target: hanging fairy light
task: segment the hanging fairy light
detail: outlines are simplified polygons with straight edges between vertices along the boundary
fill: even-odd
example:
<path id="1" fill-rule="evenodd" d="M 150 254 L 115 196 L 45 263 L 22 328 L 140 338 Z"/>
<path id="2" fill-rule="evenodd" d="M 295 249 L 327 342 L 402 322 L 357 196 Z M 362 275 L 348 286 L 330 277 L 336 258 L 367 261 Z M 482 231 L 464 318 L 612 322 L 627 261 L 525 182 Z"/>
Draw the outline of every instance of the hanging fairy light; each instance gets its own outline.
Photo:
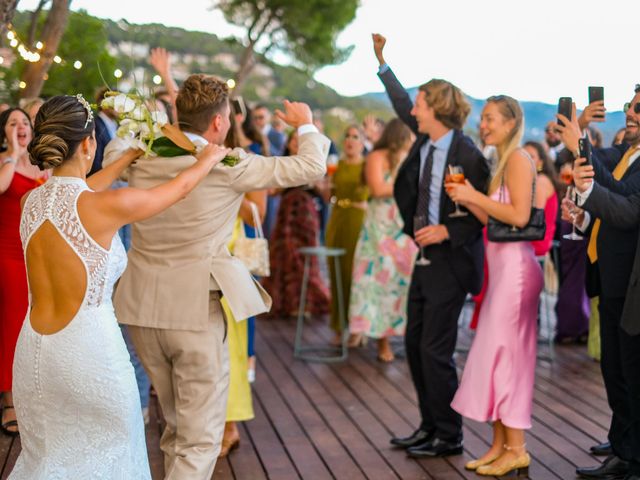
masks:
<path id="1" fill-rule="evenodd" d="M 231 89 L 235 88 L 236 84 L 235 80 L 233 79 L 228 79 L 226 83 L 229 89 Z"/>
<path id="2" fill-rule="evenodd" d="M 159 75 L 155 74 L 152 80 L 155 85 L 160 85 L 162 83 L 162 79 Z"/>
<path id="3" fill-rule="evenodd" d="M 122 77 L 123 74 L 122 70 L 118 69 L 117 68 L 114 72 L 114 77 L 118 79 Z"/>
<path id="4" fill-rule="evenodd" d="M 83 66 L 81 61 L 77 60 L 76 60 L 73 65 L 75 69 L 81 69 L 82 67 Z"/>
<path id="5" fill-rule="evenodd" d="M 35 63 L 40 61 L 42 57 L 40 52 L 44 47 L 44 43 L 41 41 L 36 41 L 35 46 L 37 51 L 33 51 L 26 47 L 24 43 L 20 41 L 17 33 L 10 24 L 6 36 L 9 41 L 10 46 L 18 51 L 18 53 L 22 59 L 28 62 Z M 57 55 L 52 60 L 58 64 L 64 63 L 63 59 Z M 80 67 L 75 67 L 78 69 L 82 67 L 80 63 Z"/>
<path id="6" fill-rule="evenodd" d="M 27 85 L 26 82 L 22 81 L 20 81 L 19 84 L 19 88 L 21 89 L 25 89 Z"/>

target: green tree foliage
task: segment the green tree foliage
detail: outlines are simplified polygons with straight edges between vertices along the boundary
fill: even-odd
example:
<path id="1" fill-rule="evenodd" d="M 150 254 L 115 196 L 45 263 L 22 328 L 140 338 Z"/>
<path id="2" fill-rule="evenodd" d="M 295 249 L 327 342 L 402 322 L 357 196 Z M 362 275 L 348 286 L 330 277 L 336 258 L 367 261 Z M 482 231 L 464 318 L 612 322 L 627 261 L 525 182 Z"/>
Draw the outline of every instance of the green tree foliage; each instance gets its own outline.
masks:
<path id="1" fill-rule="evenodd" d="M 240 90 L 256 60 L 254 54 L 259 53 L 266 56 L 268 51 L 278 51 L 286 54 L 311 71 L 323 65 L 340 63 L 348 57 L 353 47 L 339 48 L 336 44 L 337 35 L 354 19 L 359 0 L 216 0 L 213 5 L 223 11 L 226 21 L 245 28 L 247 33 L 244 52 L 240 62 L 240 67 L 235 79 Z"/>
<path id="2" fill-rule="evenodd" d="M 66 30 L 61 40 L 57 53 L 64 61 L 61 65 L 53 63 L 48 72 L 48 77 L 41 92 L 41 96 L 46 97 L 62 94 L 72 94 L 81 93 L 88 99 L 93 100 L 97 88 L 105 84 L 100 72 L 104 73 L 105 78 L 112 79 L 112 73 L 115 67 L 116 61 L 109 53 L 107 49 L 108 38 L 106 28 L 101 20 L 90 15 L 84 9 L 77 12 L 71 12 Z M 16 82 L 24 68 L 25 62 L 19 57 L 9 71 L 5 73 L 6 84 L 11 88 L 16 89 Z M 30 19 L 28 12 L 17 12 L 13 22 L 21 38 L 27 38 L 28 34 Z M 73 65 L 76 60 L 82 61 L 82 68 L 78 70 Z M 40 22 L 45 22 L 43 17 Z"/>

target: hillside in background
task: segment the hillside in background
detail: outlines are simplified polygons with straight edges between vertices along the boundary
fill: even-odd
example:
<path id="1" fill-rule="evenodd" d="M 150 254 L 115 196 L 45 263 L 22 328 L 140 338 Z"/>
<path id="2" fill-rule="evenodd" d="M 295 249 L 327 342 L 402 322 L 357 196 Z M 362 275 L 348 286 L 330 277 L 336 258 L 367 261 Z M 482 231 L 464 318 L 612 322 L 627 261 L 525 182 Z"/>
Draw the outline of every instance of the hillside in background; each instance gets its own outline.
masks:
<path id="1" fill-rule="evenodd" d="M 525 140 L 541 140 L 544 136 L 544 129 L 549 121 L 555 119 L 555 115 L 557 111 L 557 105 L 553 105 L 540 102 L 526 102 L 521 102 L 525 117 Z M 603 132 L 605 145 L 609 145 L 613 139 L 616 132 L 625 125 L 625 114 L 621 111 L 607 113 L 606 122 L 593 124 Z M 467 122 L 466 129 L 471 136 L 476 137 L 477 126 L 479 126 L 481 110 L 486 100 L 476 99 L 471 97 L 467 97 L 472 107 L 472 111 Z M 384 102 L 391 108 L 386 93 L 382 92 L 370 93 L 365 96 L 373 100 Z M 413 99 L 417 94 L 417 86 L 408 90 Z"/>
<path id="2" fill-rule="evenodd" d="M 62 55 L 73 56 L 78 55 L 85 65 L 99 66 L 102 79 L 96 74 L 82 84 L 78 82 L 80 77 L 89 75 L 89 68 L 74 72 L 68 65 L 64 75 L 52 76 L 48 95 L 83 91 L 88 98 L 93 97 L 93 91 L 105 82 L 112 88 L 127 90 L 133 87 L 154 87 L 151 79 L 155 73 L 149 63 L 149 50 L 154 47 L 164 47 L 172 53 L 174 76 L 179 83 L 192 73 L 212 73 L 226 79 L 234 76 L 244 46 L 235 38 L 221 38 L 214 34 L 193 31 L 156 24 L 135 25 L 123 20 L 98 19 L 81 10 L 72 13 L 66 35 L 61 46 Z M 279 106 L 284 98 L 307 102 L 316 111 L 322 111 L 327 133 L 334 138 L 340 138 L 346 125 L 359 122 L 368 113 L 387 119 L 393 115 L 386 93 L 371 93 L 354 97 L 343 97 L 329 87 L 314 80 L 309 72 L 295 67 L 279 65 L 265 58 L 260 58 L 261 63 L 256 66 L 246 85 L 243 95 L 248 104 L 264 103 L 273 108 Z M 525 113 L 526 139 L 542 139 L 546 123 L 555 117 L 556 106 L 537 102 L 522 102 Z M 98 29 L 101 25 L 103 29 L 102 49 L 106 40 L 107 59 L 98 62 L 91 46 L 82 43 L 82 39 L 88 37 L 75 33 L 87 28 Z M 615 132 L 624 125 L 624 113 L 613 112 L 607 115 L 607 122 L 597 125 L 604 133 L 606 143 L 610 143 Z M 473 108 L 465 130 L 475 137 L 484 100 L 469 98 Z M 30 21 L 30 11 L 17 12 L 13 24 L 21 31 L 26 32 Z M 122 78 L 115 80 L 112 69 L 122 70 Z M 414 98 L 417 90 L 416 86 L 408 91 Z M 13 84 L 16 89 L 17 81 L 14 75 Z M 362 75 L 376 75 L 373 71 Z"/>

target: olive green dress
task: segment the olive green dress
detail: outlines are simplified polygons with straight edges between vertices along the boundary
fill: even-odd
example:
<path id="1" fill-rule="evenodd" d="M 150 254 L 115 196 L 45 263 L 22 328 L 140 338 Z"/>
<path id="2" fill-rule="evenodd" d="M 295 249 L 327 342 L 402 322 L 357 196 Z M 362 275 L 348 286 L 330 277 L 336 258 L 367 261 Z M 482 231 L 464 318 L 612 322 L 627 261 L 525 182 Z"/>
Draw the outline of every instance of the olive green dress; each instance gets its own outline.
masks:
<path id="1" fill-rule="evenodd" d="M 344 304 L 344 318 L 348 325 L 348 311 L 350 299 L 353 259 L 355 250 L 366 211 L 351 204 L 355 202 L 366 202 L 368 195 L 368 189 L 363 180 L 364 161 L 358 164 L 350 164 L 341 159 L 333 179 L 333 193 L 335 200 L 332 206 L 332 213 L 326 228 L 325 245 L 331 248 L 341 248 L 346 250 L 345 255 L 341 257 L 340 266 Z M 331 328 L 340 333 L 340 321 L 337 298 L 337 290 L 335 282 L 331 281 Z M 334 260 L 330 257 L 328 263 L 331 279 L 335 278 L 334 265 Z"/>

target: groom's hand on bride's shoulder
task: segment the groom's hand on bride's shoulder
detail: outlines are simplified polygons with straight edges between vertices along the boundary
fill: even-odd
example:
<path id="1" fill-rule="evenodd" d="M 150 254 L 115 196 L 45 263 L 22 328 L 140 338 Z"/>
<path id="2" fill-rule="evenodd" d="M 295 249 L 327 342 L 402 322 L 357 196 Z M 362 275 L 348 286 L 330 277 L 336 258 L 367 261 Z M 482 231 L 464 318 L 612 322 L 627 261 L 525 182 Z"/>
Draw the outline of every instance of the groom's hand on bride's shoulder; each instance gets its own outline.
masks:
<path id="1" fill-rule="evenodd" d="M 286 123 L 295 128 L 308 124 L 311 124 L 313 119 L 311 109 L 307 104 L 300 102 L 291 102 L 286 99 L 283 103 L 284 105 L 284 112 L 278 109 L 275 110 L 275 114 Z"/>

